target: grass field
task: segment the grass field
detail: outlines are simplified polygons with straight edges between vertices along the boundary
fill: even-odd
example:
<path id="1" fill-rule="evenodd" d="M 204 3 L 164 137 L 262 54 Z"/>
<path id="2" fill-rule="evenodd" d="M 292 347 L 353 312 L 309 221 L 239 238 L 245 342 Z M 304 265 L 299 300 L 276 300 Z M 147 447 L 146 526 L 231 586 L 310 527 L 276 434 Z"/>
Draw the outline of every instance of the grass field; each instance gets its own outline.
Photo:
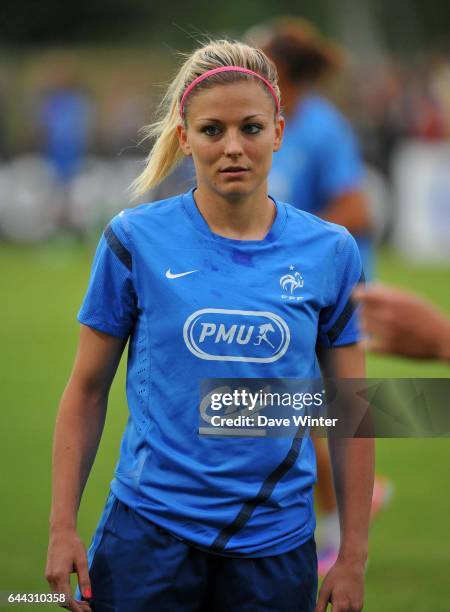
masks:
<path id="1" fill-rule="evenodd" d="M 1 458 L 2 501 L 0 513 L 1 552 L 0 565 L 0 592 L 49 592 L 43 577 L 47 543 L 47 527 L 50 497 L 50 462 L 52 429 L 59 397 L 71 369 L 78 331 L 75 316 L 87 282 L 92 249 L 58 242 L 37 248 L 0 245 L 0 265 L 4 290 L 0 308 L 2 344 L 0 371 L 2 396 L 1 422 L 2 430 Z M 396 491 L 392 505 L 378 520 L 372 529 L 365 610 L 369 612 L 447 612 L 450 608 L 449 597 L 450 538 L 448 522 L 450 515 L 450 497 L 447 472 L 450 461 L 449 439 L 417 440 L 393 440 L 378 440 L 378 470 L 394 479 Z M 99 454 L 89 481 L 79 517 L 79 531 L 88 544 L 103 505 L 118 453 L 121 432 L 125 424 L 124 369 L 122 364 L 111 394 L 108 418 Z M 383 280 L 414 289 L 441 305 L 450 313 L 449 268 L 411 267 L 389 252 L 383 252 L 380 258 L 379 274 Z M 376 377 L 448 377 L 450 369 L 444 364 L 415 362 L 383 357 L 370 357 L 368 375 Z"/>

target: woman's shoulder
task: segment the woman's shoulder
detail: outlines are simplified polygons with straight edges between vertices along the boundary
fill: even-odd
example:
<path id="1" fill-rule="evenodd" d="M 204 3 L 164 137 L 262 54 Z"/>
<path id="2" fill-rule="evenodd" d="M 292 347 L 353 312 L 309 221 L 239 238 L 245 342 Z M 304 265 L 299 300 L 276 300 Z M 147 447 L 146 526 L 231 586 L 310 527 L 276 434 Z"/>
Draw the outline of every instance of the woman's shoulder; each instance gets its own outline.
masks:
<path id="1" fill-rule="evenodd" d="M 146 202 L 138 205 L 125 208 L 112 219 L 111 224 L 116 225 L 122 225 L 126 232 L 135 231 L 139 229 L 142 226 L 150 227 L 153 223 L 157 225 L 168 222 L 170 220 L 173 224 L 177 214 L 182 207 L 183 198 L 183 194 L 163 199 Z"/>
<path id="2" fill-rule="evenodd" d="M 296 245 L 305 253 L 309 253 L 323 260 L 336 257 L 345 251 L 354 252 L 359 252 L 355 239 L 345 227 L 322 219 L 313 214 L 300 210 L 289 204 L 282 204 L 286 207 L 287 215 L 287 229 L 285 240 L 292 245 Z"/>
<path id="3" fill-rule="evenodd" d="M 346 239 L 350 234 L 348 230 L 343 226 L 327 221 L 314 214 L 299 209 L 288 203 L 282 203 L 286 208 L 287 214 L 289 221 L 289 226 L 291 226 L 291 231 L 298 232 L 308 232 L 309 235 L 322 235 L 326 237 L 338 239 L 344 238 Z"/>
<path id="4" fill-rule="evenodd" d="M 317 134 L 321 134 L 342 136 L 353 132 L 349 121 L 342 111 L 328 99 L 323 96 L 316 94 L 308 97 L 305 101 L 303 115 L 300 115 L 302 121 L 310 126 L 310 130 Z"/>
<path id="5" fill-rule="evenodd" d="M 345 117 L 342 111 L 328 98 L 318 93 L 314 93 L 306 97 L 304 101 L 304 110 L 311 115 L 316 115 L 331 122 L 342 121 Z"/>
<path id="6" fill-rule="evenodd" d="M 181 207 L 184 194 L 179 194 L 167 198 L 148 201 L 135 206 L 131 206 L 123 210 L 120 214 L 128 219 L 134 219 L 149 218 L 171 214 L 177 209 Z"/>

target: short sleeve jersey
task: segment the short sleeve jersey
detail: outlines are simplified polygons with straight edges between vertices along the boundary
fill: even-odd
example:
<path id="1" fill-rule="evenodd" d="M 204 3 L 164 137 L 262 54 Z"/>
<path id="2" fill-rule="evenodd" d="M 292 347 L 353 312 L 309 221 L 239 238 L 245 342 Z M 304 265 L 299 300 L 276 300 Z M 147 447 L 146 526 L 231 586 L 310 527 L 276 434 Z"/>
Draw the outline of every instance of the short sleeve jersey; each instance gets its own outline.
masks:
<path id="1" fill-rule="evenodd" d="M 123 437 L 112 490 L 119 499 L 155 523 L 192 544 L 224 555 L 262 556 L 280 554 L 298 546 L 310 538 L 314 529 L 312 489 L 316 477 L 314 451 L 310 438 L 242 438 L 199 435 L 200 381 L 213 378 L 320 378 L 315 345 L 330 347 L 352 344 L 358 340 L 356 317 L 350 298 L 353 287 L 361 279 L 361 261 L 354 240 L 346 230 L 275 200 L 276 218 L 266 238 L 257 241 L 235 240 L 213 234 L 199 211 L 192 192 L 122 212 L 107 226 L 98 247 L 86 296 L 78 316 L 81 323 L 117 337 L 130 337 L 127 372 L 127 398 L 130 415 Z M 257 335 L 262 324 L 265 328 L 262 341 Z"/>

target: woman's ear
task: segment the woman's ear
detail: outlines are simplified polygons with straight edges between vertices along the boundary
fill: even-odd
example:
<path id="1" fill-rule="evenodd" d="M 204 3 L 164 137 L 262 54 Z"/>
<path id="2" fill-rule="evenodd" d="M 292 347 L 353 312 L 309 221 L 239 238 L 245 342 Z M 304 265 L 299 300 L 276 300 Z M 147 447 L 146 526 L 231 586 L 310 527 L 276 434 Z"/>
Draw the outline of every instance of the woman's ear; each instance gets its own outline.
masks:
<path id="1" fill-rule="evenodd" d="M 282 144 L 283 135 L 285 126 L 285 120 L 283 116 L 279 115 L 275 121 L 275 131 L 274 146 L 273 151 L 275 152 L 279 150 Z"/>
<path id="2" fill-rule="evenodd" d="M 186 156 L 191 156 L 191 149 L 188 138 L 186 126 L 179 124 L 177 126 L 177 136 L 179 141 L 180 147 Z"/>

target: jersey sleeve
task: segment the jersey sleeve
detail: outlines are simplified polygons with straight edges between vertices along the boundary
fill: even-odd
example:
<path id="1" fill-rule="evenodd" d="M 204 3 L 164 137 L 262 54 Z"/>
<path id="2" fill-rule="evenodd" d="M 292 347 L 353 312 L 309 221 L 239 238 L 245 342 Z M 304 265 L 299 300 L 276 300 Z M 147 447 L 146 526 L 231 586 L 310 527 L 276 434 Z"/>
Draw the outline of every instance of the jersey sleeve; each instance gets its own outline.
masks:
<path id="1" fill-rule="evenodd" d="M 363 173 L 363 168 L 356 140 L 351 127 L 343 118 L 336 118 L 328 127 L 326 131 L 326 146 L 321 147 L 319 159 L 320 167 L 317 173 L 318 187 L 321 202 L 329 202 L 346 192 L 361 188 Z"/>
<path id="2" fill-rule="evenodd" d="M 125 338 L 129 336 L 133 328 L 137 315 L 137 299 L 133 279 L 133 261 L 129 241 L 120 221 L 120 216 L 116 216 L 106 228 L 101 238 L 97 248 L 92 267 L 88 288 L 78 315 L 78 322 L 110 335 Z"/>
<path id="3" fill-rule="evenodd" d="M 364 282 L 364 276 L 361 259 L 357 245 L 353 237 L 348 233 L 337 247 L 335 283 L 333 303 L 322 309 L 319 318 L 318 344 L 327 348 L 353 344 L 359 341 L 360 337 L 358 318 L 358 309 L 351 296 L 354 289 L 357 284 Z"/>

